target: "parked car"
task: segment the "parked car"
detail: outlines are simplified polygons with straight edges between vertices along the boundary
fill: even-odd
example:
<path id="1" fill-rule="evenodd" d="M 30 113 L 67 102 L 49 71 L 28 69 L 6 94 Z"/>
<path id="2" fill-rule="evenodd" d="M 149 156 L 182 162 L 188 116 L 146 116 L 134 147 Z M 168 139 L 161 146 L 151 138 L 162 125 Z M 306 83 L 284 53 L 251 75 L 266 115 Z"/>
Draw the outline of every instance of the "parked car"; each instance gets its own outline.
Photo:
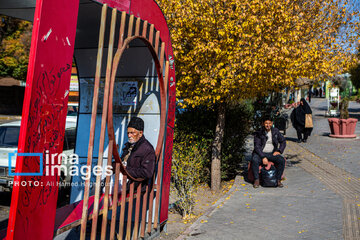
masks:
<path id="1" fill-rule="evenodd" d="M 17 151 L 20 128 L 21 121 L 13 121 L 8 123 L 0 124 L 0 191 L 10 190 L 12 188 L 11 184 L 13 180 L 13 176 L 9 176 L 8 172 L 9 158 L 9 153 L 13 153 Z M 74 152 L 76 136 L 76 122 L 72 121 L 66 121 L 65 138 L 64 137 L 63 153 L 67 156 Z M 60 180 L 70 185 L 71 175 L 66 175 L 61 171 Z M 12 173 L 15 171 L 16 162 L 15 158 L 11 162 Z M 69 169 L 69 161 L 66 161 L 66 168 Z M 62 162 L 65 164 L 65 161 Z"/>

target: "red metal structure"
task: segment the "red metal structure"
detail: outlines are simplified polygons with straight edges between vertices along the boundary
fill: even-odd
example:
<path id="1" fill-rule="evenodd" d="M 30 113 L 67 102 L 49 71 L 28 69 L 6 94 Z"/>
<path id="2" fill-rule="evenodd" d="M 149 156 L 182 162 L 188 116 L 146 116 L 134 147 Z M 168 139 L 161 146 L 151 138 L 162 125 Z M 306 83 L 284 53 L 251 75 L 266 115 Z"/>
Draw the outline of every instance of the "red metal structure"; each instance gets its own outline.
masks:
<path id="1" fill-rule="evenodd" d="M 36 0 L 20 1 L 8 1 L 0 0 L 0 13 L 29 20 L 33 17 L 33 31 L 26 89 L 18 149 L 19 153 L 62 153 L 70 79 L 73 56 L 80 59 L 82 50 L 94 48 L 96 42 L 96 57 L 88 55 L 86 60 L 94 67 L 89 69 L 79 60 L 78 68 L 79 78 L 85 78 L 85 73 L 93 76 L 92 106 L 87 149 L 87 165 L 93 167 L 94 141 L 98 141 L 99 154 L 96 158 L 97 165 L 110 164 L 113 158 L 116 162 L 114 193 L 117 193 L 118 181 L 122 173 L 123 183 L 130 179 L 139 181 L 128 174 L 119 157 L 119 148 L 113 125 L 115 82 L 122 68 L 119 63 L 131 44 L 140 44 L 148 49 L 157 77 L 160 101 L 160 127 L 156 143 L 157 170 L 154 174 L 152 186 L 147 188 L 146 193 L 141 193 L 140 186 L 136 192 L 132 183 L 128 190 L 126 184 L 122 184 L 122 193 L 110 195 L 108 186 L 103 194 L 100 190 L 100 178 L 96 179 L 95 195 L 91 195 L 89 188 L 90 180 L 85 182 L 84 194 L 82 199 L 60 209 L 56 209 L 58 190 L 57 183 L 59 179 L 55 176 L 15 176 L 6 239 L 49 239 L 76 226 L 81 225 L 80 238 L 85 240 L 87 227 L 91 224 L 90 238 L 94 239 L 100 234 L 97 225 L 102 214 L 101 239 L 123 238 L 130 239 L 145 238 L 159 231 L 160 227 L 166 223 L 168 215 L 172 145 L 175 111 L 175 72 L 169 32 L 164 16 L 154 0 Z M 16 173 L 38 172 L 41 165 L 38 157 L 17 157 Z M 100 136 L 96 137 L 96 120 L 99 113 L 101 117 Z M 107 161 L 103 161 L 104 149 L 107 145 Z M 138 113 L 138 108 L 134 107 L 130 115 Z M 106 61 L 102 54 L 105 48 L 107 52 Z M 100 96 L 102 101 L 101 111 L 99 111 Z M 33 182 L 38 182 L 40 186 L 33 186 Z M 120 217 L 115 213 L 120 209 Z M 107 184 L 111 180 L 106 178 Z M 22 182 L 28 183 L 25 187 Z"/>

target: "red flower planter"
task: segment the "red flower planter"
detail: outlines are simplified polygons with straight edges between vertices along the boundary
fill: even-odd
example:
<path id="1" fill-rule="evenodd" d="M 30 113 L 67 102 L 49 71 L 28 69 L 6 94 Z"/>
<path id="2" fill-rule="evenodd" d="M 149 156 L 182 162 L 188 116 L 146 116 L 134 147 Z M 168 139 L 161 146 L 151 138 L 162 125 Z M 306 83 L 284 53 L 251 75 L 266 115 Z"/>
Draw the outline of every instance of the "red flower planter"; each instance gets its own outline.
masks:
<path id="1" fill-rule="evenodd" d="M 358 120 L 353 118 L 346 119 L 330 118 L 328 120 L 331 132 L 330 137 L 341 138 L 356 138 L 355 132 L 356 124 Z"/>
<path id="2" fill-rule="evenodd" d="M 340 135 L 340 119 L 336 118 L 329 118 L 328 120 L 330 128 L 331 133 L 330 136 L 333 135 Z"/>

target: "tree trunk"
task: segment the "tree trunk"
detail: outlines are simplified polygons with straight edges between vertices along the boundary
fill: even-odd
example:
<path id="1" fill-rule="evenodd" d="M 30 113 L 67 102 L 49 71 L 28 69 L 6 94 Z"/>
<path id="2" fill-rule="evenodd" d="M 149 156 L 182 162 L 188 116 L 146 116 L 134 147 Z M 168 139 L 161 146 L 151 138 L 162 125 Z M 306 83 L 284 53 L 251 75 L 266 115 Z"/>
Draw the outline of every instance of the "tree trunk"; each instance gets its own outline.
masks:
<path id="1" fill-rule="evenodd" d="M 221 149 L 223 141 L 225 125 L 225 120 L 226 106 L 223 102 L 218 105 L 218 114 L 214 140 L 212 146 L 211 172 L 211 190 L 214 191 L 218 191 L 220 190 L 221 178 Z"/>

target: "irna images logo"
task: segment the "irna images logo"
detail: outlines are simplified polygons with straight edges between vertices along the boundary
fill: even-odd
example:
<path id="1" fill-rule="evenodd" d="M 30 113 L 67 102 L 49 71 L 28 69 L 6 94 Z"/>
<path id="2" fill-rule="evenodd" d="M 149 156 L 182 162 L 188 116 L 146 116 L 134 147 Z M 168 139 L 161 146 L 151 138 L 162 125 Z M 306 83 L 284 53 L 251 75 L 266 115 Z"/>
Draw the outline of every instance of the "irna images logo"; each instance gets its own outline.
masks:
<path id="1" fill-rule="evenodd" d="M 58 154 L 58 153 L 49 154 L 49 150 L 45 150 L 45 167 L 44 169 L 43 153 L 17 153 L 17 151 L 8 154 L 8 162 L 9 176 L 60 176 L 60 174 L 64 174 L 64 176 L 81 176 L 82 180 L 86 180 L 90 178 L 92 173 L 96 176 L 100 176 L 104 173 L 106 177 L 107 176 L 112 176 L 113 172 L 112 166 L 106 166 L 104 167 L 95 165 L 91 170 L 90 166 L 84 165 L 80 166 L 79 161 L 79 156 L 74 153 L 67 155 L 63 153 Z M 17 156 L 32 157 L 39 157 L 40 164 L 38 172 L 23 172 L 19 173 L 11 171 L 13 158 Z"/>
<path id="2" fill-rule="evenodd" d="M 43 154 L 41 153 L 17 153 L 16 149 L 13 153 L 9 153 L 8 156 L 8 175 L 11 176 L 43 176 Z M 11 165 L 12 159 L 14 156 L 15 158 L 17 154 L 17 156 L 32 157 L 37 157 L 41 158 L 39 159 L 40 161 L 39 172 L 28 172 L 26 173 L 22 172 L 20 173 L 12 172 L 12 163 Z"/>

